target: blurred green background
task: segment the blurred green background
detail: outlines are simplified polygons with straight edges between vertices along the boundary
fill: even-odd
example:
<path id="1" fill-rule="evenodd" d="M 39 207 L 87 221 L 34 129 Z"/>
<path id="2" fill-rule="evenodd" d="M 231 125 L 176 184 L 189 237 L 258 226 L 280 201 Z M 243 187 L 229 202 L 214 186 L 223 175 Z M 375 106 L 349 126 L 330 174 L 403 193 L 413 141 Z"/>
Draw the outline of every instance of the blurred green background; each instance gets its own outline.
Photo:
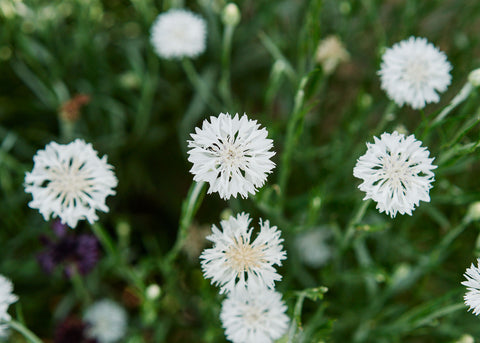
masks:
<path id="1" fill-rule="evenodd" d="M 218 314 L 222 298 L 202 276 L 197 256 L 206 244 L 204 236 L 211 224 L 218 224 L 221 214 L 249 212 L 256 223 L 261 216 L 282 230 L 288 257 L 280 271 L 284 279 L 277 284 L 295 321 L 284 342 L 457 342 L 465 333 L 480 338 L 479 320 L 462 306 L 462 274 L 479 254 L 478 223 L 465 216 L 469 205 L 480 199 L 479 131 L 478 126 L 480 96 L 475 88 L 466 101 L 438 125 L 427 130 L 435 116 L 462 88 L 470 71 L 480 66 L 480 1 L 421 1 L 253 0 L 237 1 L 242 17 L 234 32 L 231 50 L 224 43 L 225 26 L 220 15 L 225 4 L 220 0 L 176 1 L 128 0 L 0 0 L 0 268 L 0 272 L 13 280 L 21 305 L 9 312 L 24 319 L 29 328 L 45 340 L 51 339 L 57 322 L 69 314 L 81 315 L 85 304 L 75 287 L 59 271 L 50 277 L 43 274 L 34 257 L 42 248 L 38 238 L 42 234 L 50 235 L 50 228 L 38 212 L 27 207 L 30 196 L 23 192 L 24 173 L 32 169 L 32 156 L 52 140 L 64 144 L 79 136 L 92 144 L 101 157 L 106 154 L 119 180 L 116 196 L 106 199 L 111 212 L 100 215 L 100 221 L 117 245 L 120 255 L 115 258 L 105 253 L 98 267 L 82 281 L 92 299 L 113 298 L 128 309 L 130 318 L 127 342 L 225 342 Z M 189 230 L 191 234 L 178 257 L 165 265 L 165 257 L 176 241 L 182 202 L 192 182 L 186 152 L 188 134 L 205 119 L 220 112 L 245 113 L 266 127 L 274 143 L 276 168 L 264 188 L 251 198 L 222 201 L 217 194 L 206 195 Z M 394 218 L 378 213 L 373 204 L 365 207 L 352 172 L 356 159 L 366 151 L 365 143 L 383 132 L 398 129 L 414 134 L 425 143 L 438 165 L 430 203 L 422 203 L 413 215 Z M 422 112 L 392 106 L 380 88 L 377 74 L 383 49 L 412 35 L 424 37 L 445 52 L 452 66 L 452 83 L 439 104 L 429 105 Z M 193 62 L 200 83 L 194 84 L 183 62 L 156 57 L 149 41 L 149 28 L 158 14 L 171 8 L 184 6 L 206 18 L 208 27 L 207 51 Z M 294 243 L 298 234 L 325 225 L 332 231 L 332 258 L 321 269 L 303 265 Z M 320 40 L 332 34 L 340 39 L 351 57 L 328 76 L 314 57 Z M 79 109 L 78 120 L 71 126 L 61 116 L 63 105 L 78 94 L 88 95 L 90 101 Z M 230 52 L 231 100 L 224 96 L 225 52 Z M 145 287 L 154 282 L 162 288 L 161 298 L 152 302 L 145 297 Z M 317 292 L 303 290 L 321 286 L 329 288 L 323 299 L 312 300 Z M 89 224 L 81 223 L 76 230 L 89 233 Z M 22 342 L 22 338 L 14 333 L 11 342 Z M 208 100 L 208 94 L 220 99 L 218 104 Z"/>

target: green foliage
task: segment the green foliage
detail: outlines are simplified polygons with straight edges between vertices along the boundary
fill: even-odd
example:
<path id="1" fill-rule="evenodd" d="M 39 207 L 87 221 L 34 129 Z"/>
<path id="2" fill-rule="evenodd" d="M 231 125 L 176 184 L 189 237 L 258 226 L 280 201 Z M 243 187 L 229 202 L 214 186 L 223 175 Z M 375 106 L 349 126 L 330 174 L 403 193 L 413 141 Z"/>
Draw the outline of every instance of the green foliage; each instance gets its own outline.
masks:
<path id="1" fill-rule="evenodd" d="M 470 71 L 480 66 L 479 35 L 480 3 L 456 1 L 238 0 L 242 19 L 236 27 L 226 29 L 221 18 L 222 0 L 175 1 L 131 0 L 0 0 L 0 239 L 0 273 L 12 279 L 21 303 L 9 313 L 42 339 L 52 339 L 55 326 L 68 314 L 81 315 L 86 305 L 97 299 L 109 297 L 128 307 L 129 327 L 125 342 L 224 342 L 225 338 L 219 317 L 222 298 L 202 275 L 197 255 L 208 244 L 201 229 L 219 223 L 222 211 L 249 212 L 253 218 L 265 218 L 282 230 L 288 257 L 280 271 L 284 279 L 276 284 L 289 308 L 291 325 L 282 342 L 457 342 L 465 333 L 480 338 L 478 319 L 463 305 L 463 273 L 479 254 L 479 223 L 466 216 L 468 205 L 480 199 L 479 89 L 470 87 L 460 95 Z M 65 143 L 77 137 L 85 138 L 114 166 L 119 182 L 116 196 L 106 199 L 110 210 L 93 227 L 84 222 L 75 230 L 95 233 L 103 246 L 103 257 L 94 271 L 83 279 L 68 280 L 58 271 L 50 276 L 43 274 L 34 258 L 42 248 L 38 237 L 50 233 L 50 224 L 27 205 L 31 197 L 23 192 L 23 175 L 33 167 L 32 155 L 51 141 Z M 186 140 L 203 119 L 221 112 L 246 113 L 267 128 L 274 143 L 276 168 L 257 195 L 223 202 L 216 194 L 205 195 L 205 186 L 193 184 L 186 155 Z M 365 201 L 351 170 L 375 135 L 403 128 L 423 141 L 438 165 L 430 203 L 421 203 L 411 217 L 399 215 L 394 219 L 378 212 L 372 202 Z M 424 112 L 394 106 L 380 89 L 377 72 L 383 49 L 411 35 L 426 37 L 445 52 L 453 67 L 451 85 L 438 104 L 428 105 Z M 157 14 L 174 6 L 184 6 L 202 15 L 208 22 L 208 46 L 205 53 L 195 60 L 173 61 L 158 58 L 149 43 L 149 28 Z M 313 269 L 302 262 L 295 240 L 299 234 L 326 225 L 331 232 L 332 257 L 323 267 Z M 343 41 L 351 57 L 329 76 L 314 59 L 319 41 L 333 33 Z M 62 106 L 77 94 L 87 94 L 91 101 L 80 109 L 79 119 L 72 125 L 60 116 Z M 149 284 L 159 284 L 162 293 L 153 300 L 146 295 Z M 13 333 L 11 342 L 25 342 L 20 334 Z"/>

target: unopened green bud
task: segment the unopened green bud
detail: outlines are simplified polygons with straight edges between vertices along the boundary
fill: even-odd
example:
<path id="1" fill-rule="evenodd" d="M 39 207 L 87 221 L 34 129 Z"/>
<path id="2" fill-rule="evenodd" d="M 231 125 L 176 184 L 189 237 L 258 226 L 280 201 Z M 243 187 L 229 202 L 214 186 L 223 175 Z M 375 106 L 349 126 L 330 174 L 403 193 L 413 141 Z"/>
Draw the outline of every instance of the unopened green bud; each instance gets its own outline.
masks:
<path id="1" fill-rule="evenodd" d="M 231 26 L 235 26 L 239 23 L 241 18 L 241 14 L 237 5 L 233 3 L 228 3 L 224 8 L 222 14 L 222 19 L 224 24 L 227 25 Z"/>
<path id="2" fill-rule="evenodd" d="M 468 80 L 472 86 L 477 87 L 479 87 L 480 85 L 480 68 L 478 68 L 469 73 Z"/>

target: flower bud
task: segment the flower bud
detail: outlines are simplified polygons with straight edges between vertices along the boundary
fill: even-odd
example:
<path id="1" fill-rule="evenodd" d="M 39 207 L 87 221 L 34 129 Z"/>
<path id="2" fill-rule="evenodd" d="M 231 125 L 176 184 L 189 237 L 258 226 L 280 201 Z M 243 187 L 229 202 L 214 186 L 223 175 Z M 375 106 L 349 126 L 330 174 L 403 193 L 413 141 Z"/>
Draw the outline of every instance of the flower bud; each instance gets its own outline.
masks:
<path id="1" fill-rule="evenodd" d="M 478 68 L 469 73 L 468 80 L 472 86 L 477 87 L 479 87 L 480 85 L 480 68 Z"/>
<path id="2" fill-rule="evenodd" d="M 241 14 L 237 5 L 233 3 L 228 3 L 224 8 L 222 14 L 222 19 L 224 24 L 227 25 L 231 26 L 235 26 L 239 23 L 241 18 Z"/>

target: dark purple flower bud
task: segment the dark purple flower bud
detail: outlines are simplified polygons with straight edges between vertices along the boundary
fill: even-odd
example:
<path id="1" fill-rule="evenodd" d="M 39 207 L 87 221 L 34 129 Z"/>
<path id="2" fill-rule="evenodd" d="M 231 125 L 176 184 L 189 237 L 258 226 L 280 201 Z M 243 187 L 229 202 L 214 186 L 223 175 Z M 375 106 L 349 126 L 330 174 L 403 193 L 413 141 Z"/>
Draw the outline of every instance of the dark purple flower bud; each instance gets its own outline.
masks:
<path id="1" fill-rule="evenodd" d="M 95 266 L 100 256 L 99 244 L 97 239 L 94 235 L 88 234 L 78 234 L 74 231 L 67 231 L 60 235 L 57 234 L 57 239 L 52 239 L 42 235 L 40 239 L 45 249 L 37 255 L 37 260 L 44 271 L 49 274 L 53 272 L 55 268 L 59 265 L 63 266 L 65 275 L 70 278 L 76 270 L 83 275 L 88 274 Z"/>
<path id="2" fill-rule="evenodd" d="M 54 339 L 54 343 L 97 343 L 97 339 L 89 338 L 87 337 L 86 332 L 88 324 L 75 317 L 68 317 L 58 325 L 55 331 Z"/>

